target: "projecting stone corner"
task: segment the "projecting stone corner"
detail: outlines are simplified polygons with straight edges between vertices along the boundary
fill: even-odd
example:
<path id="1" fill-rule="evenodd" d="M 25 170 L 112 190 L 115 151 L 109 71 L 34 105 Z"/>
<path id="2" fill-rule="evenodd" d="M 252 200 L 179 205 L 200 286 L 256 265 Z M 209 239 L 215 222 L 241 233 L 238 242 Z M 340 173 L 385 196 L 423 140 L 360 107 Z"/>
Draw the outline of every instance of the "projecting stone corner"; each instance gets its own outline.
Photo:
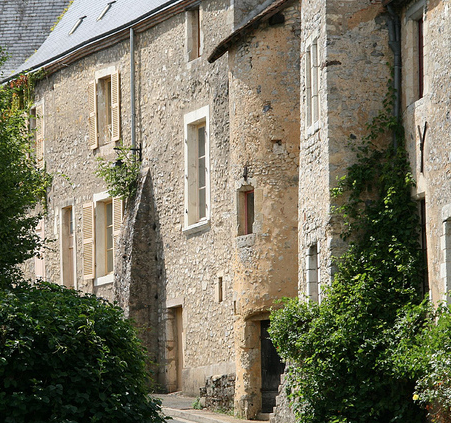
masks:
<path id="1" fill-rule="evenodd" d="M 230 374 L 209 376 L 206 380 L 204 388 L 200 388 L 200 396 L 205 405 L 206 408 L 219 409 L 225 411 L 233 409 L 235 388 L 235 374 Z"/>
<path id="2" fill-rule="evenodd" d="M 279 386 L 279 390 L 278 395 L 276 398 L 276 406 L 274 407 L 274 411 L 270 416 L 270 423 L 295 423 L 295 417 L 293 412 L 290 406 L 290 401 L 287 396 L 286 389 L 286 378 L 284 373 L 281 377 L 281 382 L 282 382 Z"/>

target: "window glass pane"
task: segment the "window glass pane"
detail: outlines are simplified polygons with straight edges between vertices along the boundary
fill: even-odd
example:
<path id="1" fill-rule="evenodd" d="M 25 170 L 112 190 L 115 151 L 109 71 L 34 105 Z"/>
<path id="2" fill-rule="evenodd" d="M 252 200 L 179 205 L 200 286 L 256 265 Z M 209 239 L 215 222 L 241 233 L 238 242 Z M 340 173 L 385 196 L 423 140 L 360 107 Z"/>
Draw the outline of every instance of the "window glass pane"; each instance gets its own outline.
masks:
<path id="1" fill-rule="evenodd" d="M 199 190 L 199 219 L 205 218 L 206 216 L 206 191 L 205 187 L 200 189 Z"/>
<path id="2" fill-rule="evenodd" d="M 109 227 L 107 227 L 106 234 L 106 241 L 107 249 L 112 249 L 113 247 L 113 230 L 111 226 Z"/>
<path id="3" fill-rule="evenodd" d="M 254 221 L 254 191 L 251 191 L 246 193 L 246 234 L 248 234 L 252 233 L 252 228 Z"/>
<path id="4" fill-rule="evenodd" d="M 108 250 L 107 253 L 107 273 L 111 273 L 113 270 L 113 250 Z"/>
<path id="5" fill-rule="evenodd" d="M 112 204 L 111 202 L 106 204 L 106 224 L 107 226 L 111 226 L 112 224 Z"/>
<path id="6" fill-rule="evenodd" d="M 198 156 L 200 157 L 205 156 L 205 126 L 203 126 L 198 128 Z"/>
<path id="7" fill-rule="evenodd" d="M 199 173 L 198 178 L 198 184 L 199 188 L 201 188 L 205 186 L 206 177 L 205 170 L 205 157 L 203 157 L 199 159 L 199 163 L 198 172 Z"/>

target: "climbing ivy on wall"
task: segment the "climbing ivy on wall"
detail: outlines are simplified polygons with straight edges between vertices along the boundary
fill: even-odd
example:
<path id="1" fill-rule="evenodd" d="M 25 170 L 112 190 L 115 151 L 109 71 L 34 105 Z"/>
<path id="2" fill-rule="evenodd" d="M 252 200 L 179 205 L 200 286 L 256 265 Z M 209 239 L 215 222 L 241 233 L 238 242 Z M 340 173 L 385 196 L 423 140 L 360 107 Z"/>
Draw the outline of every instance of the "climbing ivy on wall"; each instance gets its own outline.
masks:
<path id="1" fill-rule="evenodd" d="M 282 357 L 295 365 L 289 369 L 288 383 L 290 395 L 299 423 L 383 423 L 399 421 L 414 423 L 423 421 L 425 413 L 414 400 L 415 385 L 424 370 L 420 365 L 406 365 L 409 348 L 399 349 L 401 336 L 409 335 L 411 342 L 419 336 L 431 312 L 427 302 L 423 302 L 420 291 L 423 263 L 419 246 L 419 223 L 416 203 L 410 195 L 414 184 L 404 146 L 403 128 L 392 115 L 392 96 L 390 92 L 381 111 L 368 126 L 368 135 L 354 149 L 357 159 L 331 193 L 339 204 L 335 212 L 342 216 L 345 228 L 342 236 L 350 241 L 348 250 L 337 262 L 337 271 L 320 305 L 302 300 L 286 300 L 285 306 L 271 315 L 271 337 Z M 379 147 L 393 132 L 396 136 L 397 146 Z"/>

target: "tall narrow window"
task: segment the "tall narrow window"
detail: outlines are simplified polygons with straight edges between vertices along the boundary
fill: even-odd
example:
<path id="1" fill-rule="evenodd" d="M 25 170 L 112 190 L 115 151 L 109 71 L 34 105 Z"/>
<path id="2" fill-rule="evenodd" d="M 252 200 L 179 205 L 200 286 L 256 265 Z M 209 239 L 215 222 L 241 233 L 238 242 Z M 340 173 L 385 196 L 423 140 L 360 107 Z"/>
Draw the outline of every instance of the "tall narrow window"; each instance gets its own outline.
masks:
<path id="1" fill-rule="evenodd" d="M 318 49 L 317 37 L 316 39 L 315 37 L 307 47 L 305 54 L 305 78 L 306 100 L 306 126 L 308 131 L 312 131 L 311 127 L 318 123 L 319 117 L 319 72 Z"/>
<path id="2" fill-rule="evenodd" d="M 405 54 L 403 54 L 403 68 L 406 70 L 405 75 L 405 83 L 402 84 L 405 88 L 406 103 L 410 104 L 422 98 L 427 88 L 425 84 L 426 66 L 427 57 L 424 50 L 425 46 L 425 40 L 427 27 L 425 25 L 424 15 L 425 11 L 425 0 L 418 0 L 413 2 L 407 10 L 405 14 L 406 18 L 404 22 L 405 26 L 405 30 L 403 34 L 405 35 Z"/>
<path id="3" fill-rule="evenodd" d="M 418 50 L 418 98 L 422 98 L 424 89 L 424 51 L 423 28 L 423 18 L 421 17 L 417 22 L 417 28 Z"/>
<path id="4" fill-rule="evenodd" d="M 113 260 L 114 256 L 113 251 L 114 240 L 113 235 L 113 206 L 112 201 L 104 203 L 105 211 L 105 234 L 104 232 L 105 238 L 105 258 L 106 274 L 112 273 L 113 269 Z"/>
<path id="5" fill-rule="evenodd" d="M 420 242 L 423 261 L 422 286 L 421 288 L 423 296 L 429 294 L 428 266 L 427 263 L 427 238 L 426 233 L 427 235 L 426 228 L 426 204 L 424 199 L 419 201 L 420 225 Z"/>
<path id="6" fill-rule="evenodd" d="M 208 106 L 185 115 L 185 186 L 185 230 L 195 226 L 208 222 L 210 214 L 209 206 L 210 198 L 209 188 L 210 184 L 209 157 L 208 109 Z"/>
<path id="7" fill-rule="evenodd" d="M 45 262 L 43 253 L 44 253 L 42 248 L 35 257 L 35 275 L 36 279 L 44 278 L 45 276 Z M 38 237 L 40 238 L 41 242 L 43 242 L 45 238 L 45 236 L 44 219 L 41 219 L 38 224 L 35 230 Z"/>
<path id="8" fill-rule="evenodd" d="M 74 288 L 74 270 L 75 244 L 73 212 L 72 206 L 62 208 L 61 248 L 62 264 L 62 281 L 63 285 L 70 288 Z"/>
<path id="9" fill-rule="evenodd" d="M 253 233 L 254 215 L 254 190 L 252 186 L 244 186 L 238 193 L 238 208 L 237 212 L 238 216 L 238 235 L 247 235 Z"/>
<path id="10" fill-rule="evenodd" d="M 83 258 L 85 279 L 94 279 L 94 285 L 100 285 L 113 282 L 114 274 L 114 262 L 115 250 L 121 227 L 123 214 L 123 203 L 121 199 L 117 198 L 110 198 L 106 192 L 94 195 L 94 201 L 83 206 L 83 239 L 84 249 Z"/>
<path id="11" fill-rule="evenodd" d="M 198 148 L 197 152 L 198 156 L 198 205 L 199 203 L 198 212 L 198 220 L 204 219 L 206 216 L 206 160 L 205 137 L 205 124 L 202 124 L 197 127 L 197 140 Z"/>
<path id="12" fill-rule="evenodd" d="M 201 26 L 200 13 L 199 6 L 187 11 L 187 37 L 188 59 L 190 61 L 200 57 L 201 51 Z"/>
<path id="13" fill-rule="evenodd" d="M 246 234 L 250 234 L 253 232 L 254 214 L 254 190 L 250 191 L 245 192 L 245 230 Z"/>
<path id="14" fill-rule="evenodd" d="M 320 303 L 321 301 L 320 275 L 319 264 L 319 253 L 318 244 L 314 244 L 307 249 L 306 266 L 306 271 L 307 295 L 312 301 Z"/>
<path id="15" fill-rule="evenodd" d="M 108 70 L 100 73 L 96 80 L 90 82 L 89 87 L 88 100 L 90 112 L 89 119 L 89 133 L 90 147 L 93 149 L 112 141 L 118 141 L 120 137 L 120 95 L 119 72 Z"/>
<path id="16" fill-rule="evenodd" d="M 29 124 L 29 128 L 31 135 L 32 139 L 34 139 L 35 149 L 35 156 L 37 165 L 40 169 L 44 167 L 44 118 L 43 114 L 44 112 L 44 108 L 43 104 L 38 104 L 30 110 Z"/>

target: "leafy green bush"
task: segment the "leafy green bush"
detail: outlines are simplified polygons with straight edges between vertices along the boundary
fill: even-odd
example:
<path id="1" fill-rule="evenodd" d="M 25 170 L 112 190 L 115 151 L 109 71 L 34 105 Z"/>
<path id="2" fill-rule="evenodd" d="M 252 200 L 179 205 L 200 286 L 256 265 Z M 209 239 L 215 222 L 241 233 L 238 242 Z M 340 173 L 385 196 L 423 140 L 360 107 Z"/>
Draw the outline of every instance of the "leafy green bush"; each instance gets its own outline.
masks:
<path id="1" fill-rule="evenodd" d="M 400 341 L 396 349 L 396 357 L 399 370 L 406 367 L 408 371 L 416 370 L 420 373 L 413 398 L 417 402 L 427 410 L 430 422 L 451 423 L 451 312 L 448 305 L 442 303 L 434 313 L 431 309 L 429 314 L 430 318 L 426 320 L 421 332 L 414 337 L 412 342 L 408 343 L 406 335 L 406 329 L 418 313 L 412 313 L 407 317 L 408 323 L 403 325 L 403 330 L 400 334 Z"/>
<path id="2" fill-rule="evenodd" d="M 0 415 L 4 423 L 72 423 L 163 422 L 158 401 L 148 398 L 147 376 L 144 351 L 131 324 L 123 318 L 122 310 L 106 301 L 91 295 L 82 296 L 73 290 L 47 283 L 31 286 L 20 282 L 16 287 L 0 291 Z"/>
<path id="3" fill-rule="evenodd" d="M 282 357 L 294 364 L 288 376 L 290 393 L 299 422 L 306 423 L 377 423 L 399 422 L 420 423 L 426 414 L 413 400 L 415 383 L 424 370 L 420 365 L 407 367 L 396 361 L 403 355 L 397 349 L 400 333 L 409 334 L 412 345 L 416 343 L 416 337 L 421 335 L 429 309 L 419 293 L 423 264 L 419 246 L 417 205 L 411 197 L 411 189 L 414 184 L 402 142 L 403 132 L 386 109 L 380 113 L 369 127 L 369 135 L 356 150 L 357 160 L 333 192 L 334 195 L 348 194 L 345 202 L 337 209 L 347 226 L 344 236 L 352 241 L 347 251 L 338 263 L 338 270 L 320 305 L 296 299 L 288 302 L 284 308 L 272 313 L 270 335 Z M 394 129 L 398 139 L 399 148 L 378 149 L 376 145 L 378 138 L 386 133 L 387 129 Z M 415 316 L 408 332 L 401 322 L 413 311 Z"/>
<path id="4" fill-rule="evenodd" d="M 98 164 L 98 168 L 96 171 L 96 175 L 104 179 L 107 185 L 109 193 L 111 197 L 119 197 L 124 200 L 133 197 L 137 191 L 140 166 L 140 163 L 132 153 L 131 147 L 121 146 L 116 148 L 118 155 L 116 161 L 110 162 L 101 157 L 97 158 Z"/>

